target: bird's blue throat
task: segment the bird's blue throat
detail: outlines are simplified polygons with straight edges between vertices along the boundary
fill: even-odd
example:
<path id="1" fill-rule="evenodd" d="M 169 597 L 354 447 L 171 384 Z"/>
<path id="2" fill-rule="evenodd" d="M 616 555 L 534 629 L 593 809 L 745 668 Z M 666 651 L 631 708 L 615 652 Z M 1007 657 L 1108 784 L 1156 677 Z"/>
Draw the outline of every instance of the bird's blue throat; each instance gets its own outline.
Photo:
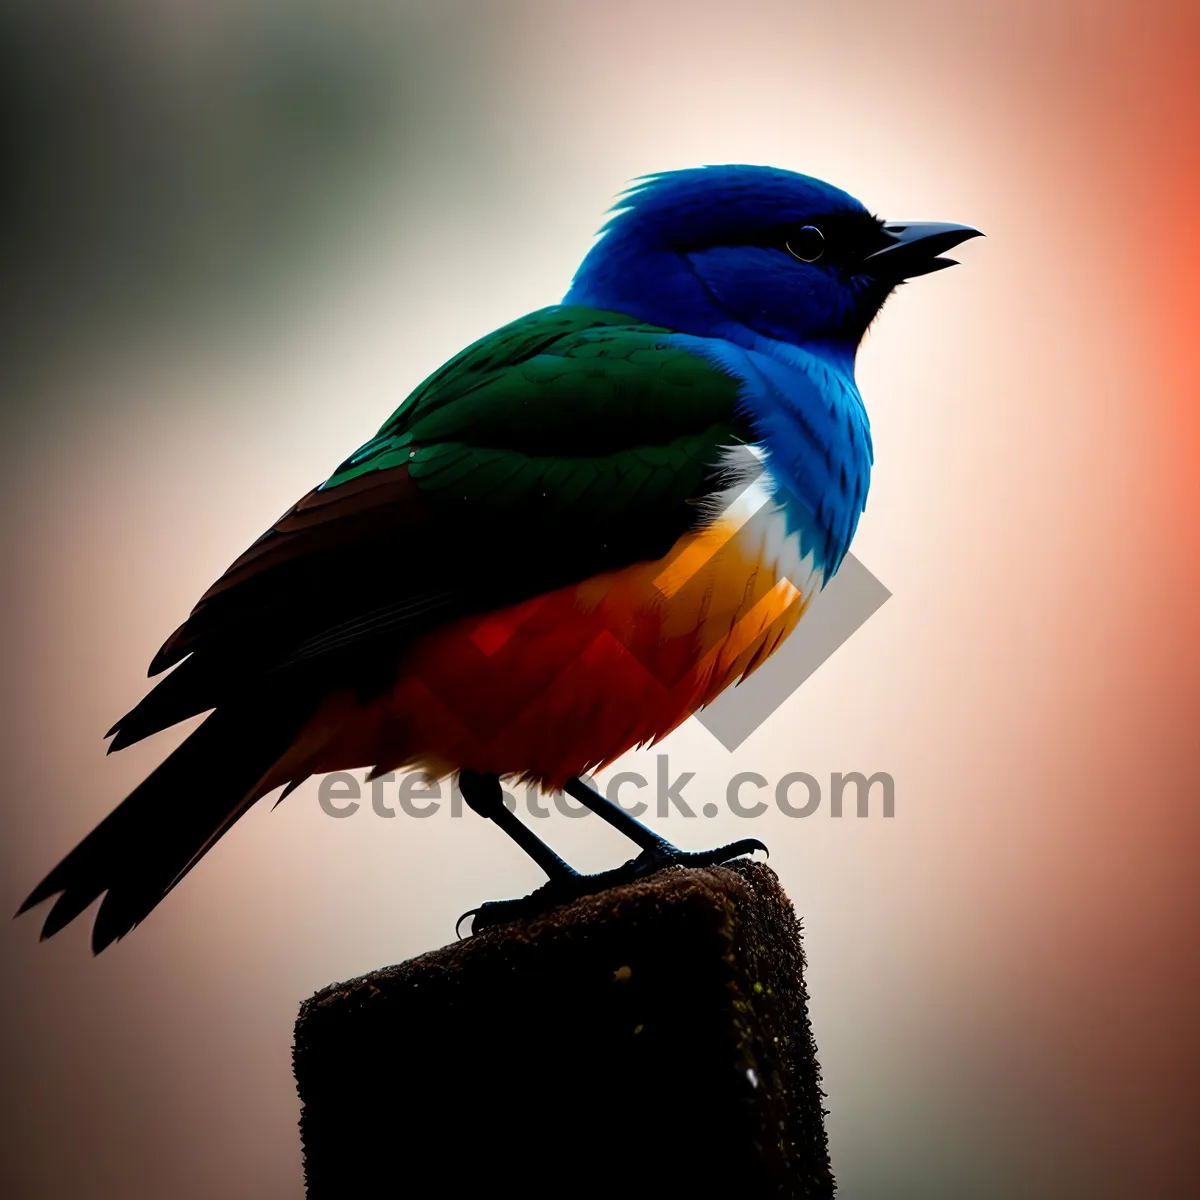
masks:
<path id="1" fill-rule="evenodd" d="M 873 455 L 868 417 L 853 375 L 853 361 L 827 352 L 824 347 L 813 350 L 757 336 L 750 346 L 723 339 L 674 334 L 668 341 L 709 361 L 739 381 L 743 407 L 766 455 L 764 464 L 778 486 L 775 500 L 787 514 L 788 532 L 798 534 L 802 557 L 811 551 L 827 582 L 837 570 L 849 547 L 866 500 Z"/>

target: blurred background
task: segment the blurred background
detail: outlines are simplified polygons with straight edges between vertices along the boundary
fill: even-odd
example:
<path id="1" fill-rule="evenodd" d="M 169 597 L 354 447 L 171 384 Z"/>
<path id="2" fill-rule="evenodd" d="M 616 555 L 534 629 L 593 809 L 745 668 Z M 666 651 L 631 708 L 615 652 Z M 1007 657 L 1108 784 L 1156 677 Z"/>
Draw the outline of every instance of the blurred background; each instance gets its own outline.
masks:
<path id="1" fill-rule="evenodd" d="M 695 771 L 688 797 L 720 801 L 733 772 L 889 771 L 897 783 L 894 819 L 763 818 L 652 822 L 689 848 L 754 831 L 805 921 L 813 1024 L 824 1071 L 833 1165 L 846 1198 L 1192 1197 L 1197 923 L 1193 892 L 1200 692 L 1197 299 L 1200 268 L 1200 9 L 1179 0 L 1058 0 L 583 3 L 114 0 L 103 6 L 45 0 L 0 11 L 0 256 L 5 817 L 0 845 L 0 906 L 12 912 L 31 886 L 180 739 L 174 731 L 106 760 L 101 733 L 145 692 L 144 666 L 208 583 L 280 513 L 364 440 L 417 382 L 474 337 L 561 296 L 614 195 L 639 173 L 709 162 L 768 162 L 835 181 L 887 218 L 966 221 L 989 236 L 962 249 L 964 266 L 901 289 L 866 340 L 857 373 L 873 419 L 878 469 L 854 551 L 894 597 L 733 755 L 692 722 L 666 743 L 672 771 Z M 93 961 L 86 920 L 39 947 L 36 917 L 2 924 L 0 1192 L 9 1197 L 301 1197 L 302 1178 L 289 1038 L 298 1003 L 320 986 L 443 945 L 464 908 L 534 887 L 538 871 L 481 819 L 329 819 L 311 781 L 277 810 L 254 810 L 132 937 Z M 596 823 L 555 817 L 538 827 L 578 867 L 612 866 L 627 850 Z M 652 1138 L 655 1115 L 634 1090 L 614 1121 Z M 652 751 L 619 764 L 655 777 Z M 536 1155 L 537 1113 L 520 1118 Z"/>

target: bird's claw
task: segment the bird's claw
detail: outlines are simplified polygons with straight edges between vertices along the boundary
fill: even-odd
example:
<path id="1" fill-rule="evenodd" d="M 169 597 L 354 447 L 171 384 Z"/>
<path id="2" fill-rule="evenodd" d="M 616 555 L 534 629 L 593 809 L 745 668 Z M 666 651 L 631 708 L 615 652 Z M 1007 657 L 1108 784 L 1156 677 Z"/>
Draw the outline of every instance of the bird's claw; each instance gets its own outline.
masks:
<path id="1" fill-rule="evenodd" d="M 760 850 L 769 857 L 768 847 L 758 839 L 746 838 L 708 851 L 692 852 L 682 851 L 665 841 L 649 848 L 617 868 L 591 875 L 575 874 L 553 879 L 525 897 L 485 903 L 464 913 L 455 924 L 456 935 L 461 937 L 460 927 L 467 918 L 472 917 L 471 936 L 487 928 L 539 915 L 556 906 L 646 877 L 660 870 L 674 866 L 697 868 L 717 865 Z"/>
<path id="2" fill-rule="evenodd" d="M 748 854 L 760 849 L 769 859 L 769 849 L 759 839 L 747 838 L 708 851 L 690 852 L 680 850 L 669 844 L 644 851 L 634 862 L 639 876 L 670 866 L 701 867 L 718 865 Z"/>
<path id="3" fill-rule="evenodd" d="M 486 928 L 538 915 L 552 908 L 610 885 L 606 882 L 599 887 L 588 886 L 599 877 L 574 875 L 549 881 L 528 895 L 520 898 L 486 902 L 464 913 L 455 924 L 456 935 L 461 938 L 460 926 L 469 917 L 473 917 L 471 932 L 472 936 Z"/>

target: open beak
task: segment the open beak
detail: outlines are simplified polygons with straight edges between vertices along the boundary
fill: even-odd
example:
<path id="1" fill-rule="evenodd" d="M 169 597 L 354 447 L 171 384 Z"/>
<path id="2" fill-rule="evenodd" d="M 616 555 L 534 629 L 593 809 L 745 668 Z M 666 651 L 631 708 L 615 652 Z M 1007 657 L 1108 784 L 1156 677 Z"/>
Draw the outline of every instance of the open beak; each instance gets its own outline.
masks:
<path id="1" fill-rule="evenodd" d="M 945 251 L 973 237 L 984 236 L 980 231 L 968 226 L 948 223 L 914 222 L 903 224 L 888 224 L 883 227 L 882 234 L 888 238 L 887 244 L 862 260 L 863 269 L 872 275 L 890 282 L 899 282 L 956 265 L 956 260 L 938 257 Z"/>

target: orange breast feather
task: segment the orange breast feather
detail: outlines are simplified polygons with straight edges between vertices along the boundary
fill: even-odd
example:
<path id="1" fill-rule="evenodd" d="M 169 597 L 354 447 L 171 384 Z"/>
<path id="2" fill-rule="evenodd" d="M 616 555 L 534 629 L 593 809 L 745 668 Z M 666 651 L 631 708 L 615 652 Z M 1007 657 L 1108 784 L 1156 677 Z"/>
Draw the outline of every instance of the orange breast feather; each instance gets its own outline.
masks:
<path id="1" fill-rule="evenodd" d="M 634 746 L 658 740 L 766 658 L 795 627 L 817 584 L 795 586 L 782 567 L 783 530 L 725 520 L 680 539 L 665 560 L 626 567 L 494 612 L 452 622 L 417 641 L 399 662 L 395 686 L 365 705 L 345 693 L 331 698 L 313 718 L 272 774 L 275 783 L 338 769 L 374 765 L 378 772 L 416 766 L 439 776 L 461 767 L 530 779 L 555 788 L 574 775 L 604 766 Z"/>

